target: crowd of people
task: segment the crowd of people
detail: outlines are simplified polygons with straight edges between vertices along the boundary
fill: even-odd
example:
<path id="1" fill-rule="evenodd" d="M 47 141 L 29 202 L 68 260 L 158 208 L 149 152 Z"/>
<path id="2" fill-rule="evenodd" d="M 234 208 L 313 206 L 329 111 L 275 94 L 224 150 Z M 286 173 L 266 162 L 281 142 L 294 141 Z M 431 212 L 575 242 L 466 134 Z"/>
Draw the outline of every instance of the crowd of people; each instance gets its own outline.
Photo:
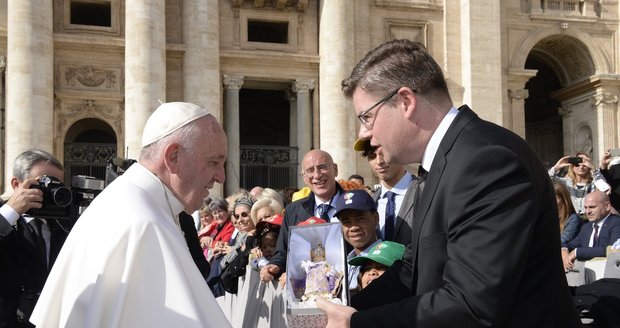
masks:
<path id="1" fill-rule="evenodd" d="M 548 171 L 522 139 L 504 128 L 480 119 L 469 107 L 454 108 L 442 70 L 422 44 L 401 39 L 384 43 L 367 54 L 342 83 L 344 95 L 351 99 L 361 126 L 354 148 L 365 158 L 379 181 L 377 188 L 368 188 L 359 174 L 338 181 L 338 166 L 328 152 L 316 148 L 303 155 L 301 171 L 305 187 L 276 190 L 261 186 L 235 192 L 223 199 L 208 194 L 214 183 L 224 183 L 227 140 L 223 128 L 207 110 L 189 103 L 164 103 L 145 122 L 140 159 L 100 193 L 69 231 L 61 219 L 35 217 L 31 210 L 42 207 L 43 190 L 31 187 L 42 175 L 64 180 L 63 165 L 49 153 L 34 149 L 25 151 L 14 162 L 13 194 L 0 209 L 0 327 L 172 327 L 231 327 L 231 313 L 224 313 L 223 297 L 239 294 L 249 273 L 264 285 L 291 286 L 286 272 L 298 263 L 287 263 L 287 255 L 296 247 L 290 237 L 299 226 L 336 223 L 347 249 L 342 260 L 347 274 L 334 274 L 345 281 L 351 300 L 343 303 L 328 301 L 320 292 L 333 282 L 324 282 L 311 299 L 327 318 L 327 327 L 422 326 L 578 327 L 580 322 L 564 275 L 577 261 L 605 255 L 620 238 L 620 218 L 617 213 L 620 190 L 620 165 L 612 165 L 610 151 L 604 152 L 597 170 L 588 153 L 563 157 Z M 326 254 L 341 251 L 315 244 L 312 261 L 329 268 Z M 416 175 L 405 168 L 412 163 L 420 164 Z M 268 316 L 282 317 L 284 309 L 273 310 Z M 193 224 L 192 214 L 198 217 L 198 225 Z"/>

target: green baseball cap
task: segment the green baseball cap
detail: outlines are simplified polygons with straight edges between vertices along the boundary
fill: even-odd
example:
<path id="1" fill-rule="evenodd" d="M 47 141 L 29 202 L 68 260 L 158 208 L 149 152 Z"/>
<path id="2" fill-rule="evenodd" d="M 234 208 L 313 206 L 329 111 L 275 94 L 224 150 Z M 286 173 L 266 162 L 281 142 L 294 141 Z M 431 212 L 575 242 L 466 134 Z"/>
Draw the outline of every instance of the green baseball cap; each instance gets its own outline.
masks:
<path id="1" fill-rule="evenodd" d="M 405 247 L 404 245 L 395 242 L 389 241 L 383 241 L 370 248 L 367 255 L 357 256 L 349 260 L 348 263 L 351 265 L 355 265 L 359 266 L 364 264 L 367 260 L 371 260 L 381 264 L 389 267 L 397 260 L 402 259 L 404 253 Z"/>

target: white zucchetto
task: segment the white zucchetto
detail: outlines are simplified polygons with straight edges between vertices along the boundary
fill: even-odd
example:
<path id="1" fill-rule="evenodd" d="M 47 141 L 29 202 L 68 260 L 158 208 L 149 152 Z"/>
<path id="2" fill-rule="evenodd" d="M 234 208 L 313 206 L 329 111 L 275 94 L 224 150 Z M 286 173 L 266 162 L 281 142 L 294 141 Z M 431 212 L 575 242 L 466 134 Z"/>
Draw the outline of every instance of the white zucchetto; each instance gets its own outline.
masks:
<path id="1" fill-rule="evenodd" d="M 141 146 L 143 148 L 169 135 L 180 128 L 193 121 L 200 118 L 211 114 L 206 110 L 194 104 L 183 102 L 162 103 L 151 115 L 146 122 L 143 132 Z"/>

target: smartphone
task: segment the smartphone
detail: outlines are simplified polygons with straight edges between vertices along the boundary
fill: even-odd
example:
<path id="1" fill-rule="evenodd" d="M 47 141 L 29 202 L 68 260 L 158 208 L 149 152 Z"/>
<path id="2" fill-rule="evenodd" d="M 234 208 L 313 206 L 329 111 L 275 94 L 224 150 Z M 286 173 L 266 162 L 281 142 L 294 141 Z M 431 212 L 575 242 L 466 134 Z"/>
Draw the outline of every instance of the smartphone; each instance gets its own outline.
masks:
<path id="1" fill-rule="evenodd" d="M 575 157 L 569 157 L 568 159 L 568 163 L 573 165 L 576 166 L 580 164 L 583 160 L 582 158 L 578 156 L 573 156 Z"/>
<path id="2" fill-rule="evenodd" d="M 616 157 L 620 156 L 620 148 L 614 148 L 609 150 L 611 157 Z"/>

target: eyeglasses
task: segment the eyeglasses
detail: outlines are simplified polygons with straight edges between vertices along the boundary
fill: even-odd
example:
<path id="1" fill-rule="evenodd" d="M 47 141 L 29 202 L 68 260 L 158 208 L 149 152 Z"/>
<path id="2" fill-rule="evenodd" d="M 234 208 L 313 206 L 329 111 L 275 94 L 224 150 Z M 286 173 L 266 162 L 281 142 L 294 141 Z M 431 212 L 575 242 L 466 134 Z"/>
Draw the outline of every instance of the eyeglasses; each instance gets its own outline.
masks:
<path id="1" fill-rule="evenodd" d="M 233 214 L 233 215 L 236 219 L 245 218 L 246 218 L 250 216 L 249 213 L 245 212 L 243 212 L 239 214 Z"/>
<path id="2" fill-rule="evenodd" d="M 312 175 L 316 172 L 314 171 L 321 173 L 319 174 L 324 174 L 328 172 L 330 167 L 329 168 L 329 164 L 322 164 L 314 166 L 313 166 L 306 169 L 300 174 L 310 176 Z"/>
<path id="3" fill-rule="evenodd" d="M 380 100 L 369 108 L 365 110 L 359 114 L 357 116 L 360 121 L 364 126 L 367 130 L 371 130 L 373 128 L 374 120 L 376 117 L 376 115 L 372 117 L 373 121 L 371 123 L 370 120 L 371 118 L 367 116 L 368 113 L 397 94 L 397 93 L 400 89 L 400 86 L 399 88 L 395 90 Z"/>

